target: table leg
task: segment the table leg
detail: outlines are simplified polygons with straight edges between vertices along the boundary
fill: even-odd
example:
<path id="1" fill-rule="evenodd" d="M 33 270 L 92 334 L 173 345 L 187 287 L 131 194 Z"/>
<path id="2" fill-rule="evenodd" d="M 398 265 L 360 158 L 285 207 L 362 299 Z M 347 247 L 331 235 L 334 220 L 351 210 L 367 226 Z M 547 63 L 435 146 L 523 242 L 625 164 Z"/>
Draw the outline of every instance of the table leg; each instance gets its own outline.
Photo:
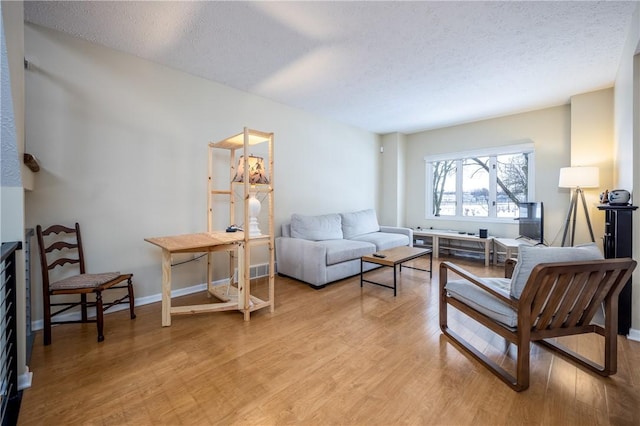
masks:
<path id="1" fill-rule="evenodd" d="M 487 239 L 484 241 L 485 253 L 485 266 L 490 266 L 490 257 L 491 251 L 489 243 L 490 241 L 491 240 Z"/>
<path id="2" fill-rule="evenodd" d="M 250 282 L 250 278 L 246 274 L 248 270 L 246 263 L 246 257 L 247 253 L 245 251 L 244 242 L 237 245 L 238 269 L 238 295 L 237 299 L 238 303 L 238 309 L 244 313 L 244 320 L 249 322 L 250 316 L 250 307 L 249 302 L 250 290 L 249 286 Z"/>
<path id="3" fill-rule="evenodd" d="M 429 272 L 430 274 L 430 279 L 432 278 L 433 262 L 433 250 L 430 254 L 429 252 L 430 262 Z"/>
<path id="4" fill-rule="evenodd" d="M 165 327 L 171 326 L 171 254 L 169 250 L 163 249 L 162 258 L 162 326 Z"/>
<path id="5" fill-rule="evenodd" d="M 393 268 L 394 272 L 393 277 L 394 282 L 393 287 L 394 293 L 394 297 L 396 297 L 396 264 L 394 264 Z"/>
<path id="6" fill-rule="evenodd" d="M 363 261 L 361 257 L 360 262 L 360 286 L 362 289 L 363 285 Z"/>
<path id="7" fill-rule="evenodd" d="M 437 236 L 433 236 L 432 239 L 432 251 L 436 260 L 439 256 L 439 237 Z"/>

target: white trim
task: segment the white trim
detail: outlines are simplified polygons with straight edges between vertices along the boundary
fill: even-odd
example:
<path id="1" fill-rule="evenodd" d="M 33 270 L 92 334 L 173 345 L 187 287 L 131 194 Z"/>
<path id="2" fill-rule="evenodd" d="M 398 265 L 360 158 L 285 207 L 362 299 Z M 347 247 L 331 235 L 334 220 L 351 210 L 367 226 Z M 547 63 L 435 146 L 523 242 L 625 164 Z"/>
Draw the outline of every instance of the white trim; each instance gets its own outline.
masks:
<path id="1" fill-rule="evenodd" d="M 180 289 L 174 290 L 170 293 L 172 298 L 188 295 L 206 290 L 206 283 L 204 283 Z M 135 306 L 141 306 L 153 303 L 160 302 L 162 299 L 162 293 L 157 293 L 152 295 L 143 297 L 135 298 Z M 58 318 L 62 321 L 69 321 L 80 320 L 81 316 L 80 312 L 70 312 L 65 314 L 61 314 Z M 110 313 L 128 309 L 128 305 L 124 304 L 112 306 L 106 313 Z M 32 321 L 32 331 L 42 330 L 44 325 L 42 320 Z M 89 308 L 87 314 L 89 318 L 95 317 L 95 308 Z M 221 284 L 228 281 L 224 279 L 214 282 L 214 284 Z"/>
<path id="2" fill-rule="evenodd" d="M 640 330 L 634 329 L 630 329 L 627 338 L 630 340 L 636 341 L 640 341 Z"/>
<path id="3" fill-rule="evenodd" d="M 192 286 L 171 291 L 171 297 L 173 298 L 187 295 L 199 292 L 206 291 L 207 286 L 206 282 Z M 251 265 L 250 275 L 251 279 L 263 277 L 269 275 L 268 263 Z M 160 292 L 155 294 L 147 296 L 135 298 L 135 306 L 141 306 L 162 301 L 162 293 Z M 80 320 L 80 312 L 70 312 L 65 314 L 61 314 L 58 318 L 63 321 L 69 321 Z M 116 305 L 109 309 L 107 313 L 115 312 L 128 309 L 128 305 L 127 304 Z M 42 330 L 44 325 L 42 320 L 32 321 L 32 331 Z M 88 308 L 88 318 L 95 317 L 95 308 Z M 227 283 L 229 279 L 223 279 L 213 282 L 214 285 L 219 285 Z M 262 269 L 266 275 L 257 275 Z M 234 282 L 236 282 L 234 274 Z"/>
<path id="4" fill-rule="evenodd" d="M 458 152 L 450 152 L 439 154 L 428 155 L 424 157 L 424 161 L 428 162 L 450 160 L 455 160 L 470 157 L 483 157 L 495 155 L 499 155 L 512 154 L 526 152 L 534 152 L 535 144 L 531 141 L 526 139 L 526 142 L 509 145 L 485 148 Z"/>
<path id="5" fill-rule="evenodd" d="M 28 366 L 26 368 L 26 372 L 18 376 L 18 391 L 23 390 L 31 387 L 33 375 L 33 372 L 29 371 Z"/>

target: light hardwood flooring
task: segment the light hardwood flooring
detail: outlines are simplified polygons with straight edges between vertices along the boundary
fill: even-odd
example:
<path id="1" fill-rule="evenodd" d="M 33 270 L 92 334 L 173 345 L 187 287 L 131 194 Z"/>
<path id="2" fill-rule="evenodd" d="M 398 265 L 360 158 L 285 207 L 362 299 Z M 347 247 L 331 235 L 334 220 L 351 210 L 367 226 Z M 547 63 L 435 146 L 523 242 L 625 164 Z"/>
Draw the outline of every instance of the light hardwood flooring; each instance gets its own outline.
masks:
<path id="1" fill-rule="evenodd" d="M 52 345 L 44 348 L 40 331 L 37 335 L 29 367 L 34 372 L 32 387 L 24 392 L 19 421 L 19 425 L 116 424 L 143 425 L 215 424 L 386 425 L 403 424 L 436 425 L 640 425 L 640 343 L 619 337 L 618 374 L 609 378 L 598 377 L 558 358 L 535 344 L 532 348 L 530 389 L 521 393 L 514 392 L 482 366 L 465 355 L 440 333 L 438 322 L 438 261 L 434 261 L 433 280 L 424 272 L 404 268 L 399 279 L 398 296 L 394 298 L 392 290 L 367 284 L 361 290 L 358 276 L 315 290 L 300 282 L 282 277 L 276 277 L 276 310 L 272 315 L 267 309 L 253 313 L 247 323 L 238 311 L 174 317 L 172 327 L 161 328 L 161 303 L 137 307 L 137 319 L 129 320 L 126 310 L 105 316 L 105 341 L 97 344 L 94 324 L 55 326 Z M 513 366 L 514 348 L 473 322 L 451 312 L 451 324 L 502 365 Z M 565 344 L 598 358 L 602 344 L 596 336 L 567 337 Z M 477 261 L 450 259 L 481 276 L 502 276 L 502 267 L 484 267 Z M 392 282 L 392 269 L 386 267 L 370 273 L 373 279 Z M 174 300 L 175 305 L 206 300 L 206 295 L 200 294 Z M 258 294 L 266 291 L 266 280 L 258 280 L 252 284 Z M 413 264 L 422 267 L 429 260 L 417 259 Z"/>

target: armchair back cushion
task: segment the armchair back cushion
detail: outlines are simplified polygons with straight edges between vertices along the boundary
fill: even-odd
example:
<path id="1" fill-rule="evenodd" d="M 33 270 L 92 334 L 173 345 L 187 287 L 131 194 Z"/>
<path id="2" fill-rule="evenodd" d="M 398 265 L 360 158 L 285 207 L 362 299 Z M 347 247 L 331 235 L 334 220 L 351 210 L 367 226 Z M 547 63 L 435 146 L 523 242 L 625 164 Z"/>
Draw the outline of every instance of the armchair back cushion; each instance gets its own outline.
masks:
<path id="1" fill-rule="evenodd" d="M 518 261 L 513 272 L 511 283 L 510 293 L 512 297 L 519 299 L 530 275 L 534 267 L 541 263 L 566 262 L 596 260 L 602 260 L 604 257 L 595 243 L 590 243 L 573 247 L 548 247 L 530 246 L 520 245 L 519 250 Z"/>
<path id="2" fill-rule="evenodd" d="M 343 234 L 340 214 L 332 214 L 313 216 L 309 216 L 297 214 L 292 214 L 291 219 L 291 237 L 315 241 L 319 241 L 337 239 L 343 239 Z"/>
<path id="3" fill-rule="evenodd" d="M 340 215 L 342 219 L 342 230 L 345 238 L 349 239 L 350 238 L 361 235 L 380 231 L 380 227 L 377 218 L 375 210 L 370 209 L 355 212 L 345 213 L 341 213 Z"/>

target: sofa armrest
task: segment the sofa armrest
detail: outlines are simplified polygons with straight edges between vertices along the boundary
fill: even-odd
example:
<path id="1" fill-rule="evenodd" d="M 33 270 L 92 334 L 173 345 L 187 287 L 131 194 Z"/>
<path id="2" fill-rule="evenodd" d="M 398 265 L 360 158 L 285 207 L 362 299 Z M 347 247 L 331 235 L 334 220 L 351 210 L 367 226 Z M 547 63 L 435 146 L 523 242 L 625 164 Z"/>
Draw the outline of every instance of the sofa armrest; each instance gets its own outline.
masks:
<path id="1" fill-rule="evenodd" d="M 380 226 L 380 232 L 391 233 L 396 233 L 406 235 L 409 239 L 409 246 L 412 247 L 413 245 L 413 230 L 410 228 L 401 227 L 387 226 Z"/>
<path id="2" fill-rule="evenodd" d="M 298 238 L 284 237 L 275 238 L 277 266 L 277 273 L 291 277 L 316 285 L 321 285 L 326 284 L 326 247 L 313 241 Z"/>

